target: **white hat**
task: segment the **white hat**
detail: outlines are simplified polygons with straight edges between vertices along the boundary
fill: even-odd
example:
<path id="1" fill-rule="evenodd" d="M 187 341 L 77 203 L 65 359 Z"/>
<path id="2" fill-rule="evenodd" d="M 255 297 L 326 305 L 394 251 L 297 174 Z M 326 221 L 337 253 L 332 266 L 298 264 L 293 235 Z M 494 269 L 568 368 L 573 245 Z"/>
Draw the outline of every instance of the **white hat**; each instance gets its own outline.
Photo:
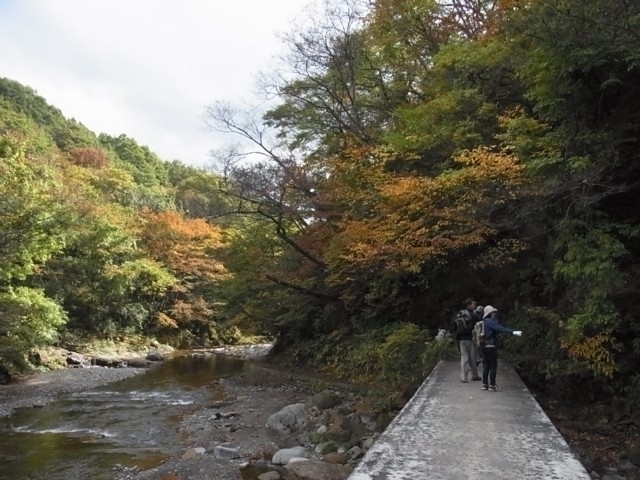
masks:
<path id="1" fill-rule="evenodd" d="M 491 313 L 499 311 L 497 309 L 490 305 L 488 305 L 484 307 L 484 312 L 483 319 L 488 317 Z"/>

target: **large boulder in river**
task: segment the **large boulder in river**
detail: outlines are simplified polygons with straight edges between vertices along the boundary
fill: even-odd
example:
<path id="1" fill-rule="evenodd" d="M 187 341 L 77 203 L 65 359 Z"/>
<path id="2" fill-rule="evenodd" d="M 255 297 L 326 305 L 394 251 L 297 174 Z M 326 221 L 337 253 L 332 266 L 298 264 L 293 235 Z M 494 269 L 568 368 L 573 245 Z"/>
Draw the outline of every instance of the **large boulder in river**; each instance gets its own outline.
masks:
<path id="1" fill-rule="evenodd" d="M 164 361 L 165 357 L 162 351 L 161 351 L 157 349 L 153 349 L 148 352 L 146 356 L 146 360 L 157 362 L 159 362 Z"/>
<path id="2" fill-rule="evenodd" d="M 97 366 L 115 368 L 122 368 L 126 366 L 123 360 L 115 357 L 109 356 L 98 356 L 91 359 L 91 364 Z"/>
<path id="3" fill-rule="evenodd" d="M 308 422 L 308 414 L 305 405 L 301 403 L 287 405 L 279 411 L 269 416 L 267 423 L 267 427 L 283 435 L 288 435 L 304 428 Z"/>
<path id="4" fill-rule="evenodd" d="M 275 465 L 286 465 L 294 458 L 309 458 L 309 454 L 304 447 L 300 446 L 297 446 L 289 448 L 280 450 L 275 453 L 272 458 L 272 463 Z"/>
<path id="5" fill-rule="evenodd" d="M 66 363 L 71 366 L 81 366 L 85 364 L 86 360 L 84 356 L 78 353 L 74 352 L 70 352 L 67 356 L 66 359 Z"/>

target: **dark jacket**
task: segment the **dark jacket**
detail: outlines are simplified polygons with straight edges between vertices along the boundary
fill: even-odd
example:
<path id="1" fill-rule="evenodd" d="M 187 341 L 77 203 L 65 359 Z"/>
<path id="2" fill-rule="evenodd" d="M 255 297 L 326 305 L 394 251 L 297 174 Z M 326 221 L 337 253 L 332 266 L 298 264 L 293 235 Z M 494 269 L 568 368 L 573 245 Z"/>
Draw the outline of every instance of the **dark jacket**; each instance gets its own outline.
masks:
<path id="1" fill-rule="evenodd" d="M 498 347 L 498 333 L 508 333 L 512 334 L 513 330 L 503 326 L 496 320 L 489 317 L 484 319 L 484 334 L 486 342 L 485 347 Z"/>

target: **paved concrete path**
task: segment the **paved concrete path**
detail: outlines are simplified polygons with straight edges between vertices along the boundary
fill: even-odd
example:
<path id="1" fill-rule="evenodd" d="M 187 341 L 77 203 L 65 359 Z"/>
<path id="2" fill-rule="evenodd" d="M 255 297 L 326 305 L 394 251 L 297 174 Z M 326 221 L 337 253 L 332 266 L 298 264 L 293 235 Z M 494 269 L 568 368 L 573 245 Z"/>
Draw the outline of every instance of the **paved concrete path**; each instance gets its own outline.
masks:
<path id="1" fill-rule="evenodd" d="M 499 392 L 481 391 L 481 382 L 460 383 L 459 362 L 448 361 L 439 363 L 416 393 L 363 458 L 348 480 L 589 480 L 590 476 L 571 452 L 567 444 L 513 369 L 503 363 L 499 364 L 497 380 Z"/>

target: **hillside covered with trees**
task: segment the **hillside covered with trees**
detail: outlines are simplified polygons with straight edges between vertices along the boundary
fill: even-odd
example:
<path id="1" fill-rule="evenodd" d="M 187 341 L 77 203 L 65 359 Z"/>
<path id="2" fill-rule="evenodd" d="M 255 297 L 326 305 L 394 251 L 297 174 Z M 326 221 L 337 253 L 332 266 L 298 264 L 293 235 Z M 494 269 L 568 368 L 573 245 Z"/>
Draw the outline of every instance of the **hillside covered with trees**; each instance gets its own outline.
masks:
<path id="1" fill-rule="evenodd" d="M 264 91 L 281 101 L 258 119 L 222 102 L 205 108 L 208 127 L 238 136 L 250 149 L 234 146 L 216 153 L 217 174 L 166 162 L 125 135 L 114 138 L 89 132 L 81 123 L 68 119 L 29 88 L 5 78 L 0 83 L 0 363 L 5 370 L 28 367 L 30 349 L 79 333 L 101 337 L 148 334 L 182 347 L 229 341 L 240 331 L 275 338 L 276 352 L 292 362 L 339 375 L 367 378 L 406 388 L 416 387 L 442 352 L 434 337 L 468 295 L 498 308 L 504 322 L 525 332 L 522 337 L 505 340 L 505 352 L 530 384 L 571 398 L 616 400 L 629 413 L 640 407 L 640 327 L 636 297 L 640 289 L 639 213 L 640 209 L 640 6 L 633 2 L 602 0 L 452 0 L 354 1 L 332 3 L 285 39 L 289 52 L 278 68 L 262 77 Z"/>
<path id="2" fill-rule="evenodd" d="M 350 375 L 369 375 L 393 383 L 420 383 L 438 350 L 432 335 L 447 324 L 466 296 L 498 307 L 503 321 L 526 334 L 505 341 L 505 351 L 531 385 L 574 398 L 622 402 L 626 411 L 640 407 L 640 329 L 636 301 L 640 285 L 639 267 L 640 6 L 633 2 L 594 0 L 548 0 L 356 1 L 332 3 L 285 39 L 289 49 L 279 68 L 263 76 L 264 91 L 282 101 L 259 119 L 222 102 L 207 107 L 208 126 L 251 142 L 252 162 L 242 163 L 239 149 L 219 152 L 218 160 L 237 213 L 254 214 L 242 241 L 230 244 L 233 255 L 223 262 L 241 287 L 228 297 L 228 315 L 266 329 L 279 339 L 277 347 L 294 361 Z"/>
<path id="3" fill-rule="evenodd" d="M 215 282 L 228 274 L 214 252 L 224 244 L 220 226 L 209 223 L 203 217 L 222 211 L 226 205 L 213 190 L 217 177 L 177 162 L 163 162 L 147 148 L 124 135 L 115 138 L 105 135 L 96 136 L 80 123 L 66 118 L 30 88 L 8 79 L 0 79 L 0 287 L 0 368 L 11 373 L 29 368 L 29 357 L 34 348 L 71 339 L 75 336 L 116 339 L 136 335 L 159 337 L 179 346 L 222 342 L 226 333 L 219 325 L 214 304 L 220 301 Z"/>

